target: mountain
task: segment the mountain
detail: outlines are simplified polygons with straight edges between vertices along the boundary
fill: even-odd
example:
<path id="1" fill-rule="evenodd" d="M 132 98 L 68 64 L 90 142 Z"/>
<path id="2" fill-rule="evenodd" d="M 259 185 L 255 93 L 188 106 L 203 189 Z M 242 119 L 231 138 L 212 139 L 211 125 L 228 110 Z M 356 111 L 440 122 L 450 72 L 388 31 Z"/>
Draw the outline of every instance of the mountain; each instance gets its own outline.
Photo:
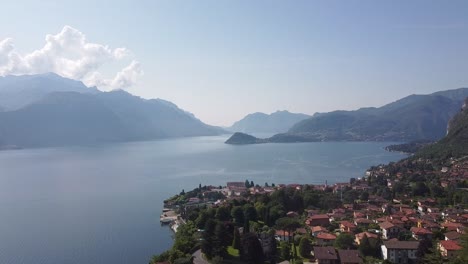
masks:
<path id="1" fill-rule="evenodd" d="M 246 116 L 242 119 L 234 123 L 231 127 L 227 128 L 230 131 L 235 131 L 249 133 L 283 133 L 287 131 L 291 126 L 300 121 L 309 118 L 310 116 L 305 114 L 295 113 L 291 113 L 287 111 L 278 111 L 269 115 L 264 113 L 256 113 L 250 114 Z"/>
<path id="2" fill-rule="evenodd" d="M 236 132 L 224 143 L 228 144 L 237 145 L 254 144 L 267 143 L 267 141 L 255 137 L 244 133 L 238 132 Z"/>
<path id="3" fill-rule="evenodd" d="M 460 158 L 468 155 L 468 98 L 466 98 L 464 103 L 460 112 L 453 117 L 448 124 L 447 135 L 436 143 L 427 147 L 416 153 L 415 157 L 420 158 L 426 158 L 438 160 L 447 160 L 450 158 Z"/>
<path id="4" fill-rule="evenodd" d="M 37 87 L 37 78 L 29 76 L 20 79 L 22 88 L 18 90 L 18 94 L 14 93 L 14 88 L 3 86 L 3 91 L 7 90 L 17 98 L 19 93 L 29 95 L 27 91 L 32 91 L 27 100 L 38 99 L 17 109 L 9 109 L 0 113 L 0 148 L 10 147 L 39 147 L 94 144 L 98 143 L 130 141 L 174 137 L 219 135 L 225 131 L 217 127 L 206 125 L 191 114 L 179 108 L 175 104 L 159 99 L 146 100 L 123 91 L 102 92 L 86 87 L 82 83 L 56 76 L 51 79 L 38 76 L 42 84 L 48 88 L 39 87 L 39 93 L 33 87 Z M 32 83 L 30 87 L 24 79 L 29 79 Z"/>
<path id="5" fill-rule="evenodd" d="M 79 81 L 64 78 L 54 73 L 44 73 L 46 74 L 28 75 L 23 75 L 19 76 L 11 75 L 0 77 L 0 106 L 8 110 L 15 110 L 41 99 L 50 92 L 74 92 L 95 94 L 99 92 L 96 87 L 89 88 Z"/>
<path id="6" fill-rule="evenodd" d="M 328 113 L 319 113 L 308 119 L 298 122 L 286 134 L 300 136 L 307 139 L 307 141 L 325 141 L 338 140 L 361 141 L 409 141 L 425 139 L 430 140 L 436 140 L 442 138 L 446 132 L 446 126 L 448 122 L 458 111 L 465 97 L 468 96 L 468 88 L 461 88 L 459 89 L 439 92 L 428 95 L 411 95 L 394 102 L 378 108 L 363 108 L 353 111 L 336 111 Z"/>

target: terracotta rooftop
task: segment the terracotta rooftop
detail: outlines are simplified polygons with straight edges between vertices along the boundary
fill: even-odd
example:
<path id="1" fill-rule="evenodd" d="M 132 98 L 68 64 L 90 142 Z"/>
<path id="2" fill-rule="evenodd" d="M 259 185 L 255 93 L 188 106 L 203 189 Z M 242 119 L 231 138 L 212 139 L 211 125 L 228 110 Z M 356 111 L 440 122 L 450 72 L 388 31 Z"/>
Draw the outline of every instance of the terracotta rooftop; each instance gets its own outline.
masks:
<path id="1" fill-rule="evenodd" d="M 329 233 L 321 232 L 323 233 L 319 233 L 316 237 L 317 239 L 330 240 L 335 240 L 336 238 L 336 236 L 330 233 Z"/>
<path id="2" fill-rule="evenodd" d="M 443 240 L 445 241 L 440 241 L 441 246 L 447 250 L 448 251 L 452 251 L 461 250 L 462 248 L 459 244 L 454 241 L 450 240 Z"/>
<path id="3" fill-rule="evenodd" d="M 378 225 L 383 229 L 388 229 L 393 227 L 396 226 L 391 223 L 387 221 L 383 222 Z"/>
<path id="4" fill-rule="evenodd" d="M 354 236 L 356 237 L 360 240 L 362 240 L 364 237 L 365 234 L 368 238 L 373 238 L 377 239 L 379 237 L 377 236 L 379 235 L 368 232 L 361 232 L 363 233 L 359 233 Z"/>
<path id="5" fill-rule="evenodd" d="M 314 219 L 329 219 L 329 216 L 325 214 L 321 214 L 317 215 L 314 215 L 308 218 L 312 220 L 312 219 L 316 220 Z"/>
<path id="6" fill-rule="evenodd" d="M 432 232 L 424 228 L 414 227 L 413 227 L 409 230 L 412 232 L 417 235 L 425 235 L 432 234 Z"/>

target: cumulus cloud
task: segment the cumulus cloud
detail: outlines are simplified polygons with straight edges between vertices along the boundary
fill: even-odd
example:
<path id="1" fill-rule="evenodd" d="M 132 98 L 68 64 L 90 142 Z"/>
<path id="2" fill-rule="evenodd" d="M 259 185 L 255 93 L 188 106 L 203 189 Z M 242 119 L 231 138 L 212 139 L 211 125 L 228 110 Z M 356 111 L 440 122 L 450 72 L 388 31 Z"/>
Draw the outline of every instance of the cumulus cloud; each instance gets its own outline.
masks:
<path id="1" fill-rule="evenodd" d="M 112 49 L 106 45 L 88 42 L 85 35 L 80 31 L 69 26 L 65 26 L 58 34 L 54 35 L 48 34 L 45 39 L 46 43 L 43 47 L 26 54 L 21 54 L 16 51 L 13 41 L 10 37 L 0 41 L 0 75 L 39 74 L 37 73 L 54 72 L 64 77 L 81 80 L 88 85 L 95 85 L 104 90 L 113 89 L 123 89 L 128 88 L 135 84 L 139 77 L 143 75 L 140 63 L 136 60 L 132 60 L 129 65 L 120 70 L 113 78 L 107 78 L 97 71 L 105 65 L 131 57 L 131 52 L 127 49 L 123 47 Z"/>

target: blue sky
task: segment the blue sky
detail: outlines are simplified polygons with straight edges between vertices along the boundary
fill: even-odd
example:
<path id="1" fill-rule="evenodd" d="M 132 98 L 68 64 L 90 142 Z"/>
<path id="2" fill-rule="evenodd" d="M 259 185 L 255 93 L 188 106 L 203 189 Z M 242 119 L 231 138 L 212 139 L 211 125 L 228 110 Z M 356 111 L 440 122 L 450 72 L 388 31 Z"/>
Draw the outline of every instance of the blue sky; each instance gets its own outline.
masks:
<path id="1" fill-rule="evenodd" d="M 137 60 L 139 73 L 129 80 L 133 81 L 125 90 L 145 98 L 164 98 L 193 113 L 206 123 L 217 125 L 229 125 L 251 112 L 271 112 L 279 110 L 308 113 L 373 106 L 380 106 L 410 94 L 420 94 L 468 86 L 468 1 L 462 1 L 178 1 L 67 1 L 17 1 L 2 3 L 0 14 L 0 40 L 11 37 L 17 53 L 26 54 L 42 48 L 47 34 L 59 34 L 66 24 L 85 35 L 88 42 L 109 46 L 111 55 L 116 48 L 125 47 L 129 55 L 123 59 L 106 59 L 98 64 L 100 73 L 109 78 L 108 85 L 115 74 Z"/>

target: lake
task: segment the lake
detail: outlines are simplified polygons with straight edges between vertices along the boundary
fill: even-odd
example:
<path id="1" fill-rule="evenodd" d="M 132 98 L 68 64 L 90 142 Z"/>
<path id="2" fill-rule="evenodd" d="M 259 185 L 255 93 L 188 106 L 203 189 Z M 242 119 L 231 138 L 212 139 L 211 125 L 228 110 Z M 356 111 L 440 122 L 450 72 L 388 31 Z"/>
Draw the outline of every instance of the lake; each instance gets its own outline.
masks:
<path id="1" fill-rule="evenodd" d="M 151 256 L 169 248 L 172 243 L 172 231 L 159 223 L 163 200 L 184 189 L 189 190 L 202 185 L 224 185 L 228 181 L 244 181 L 248 179 L 262 185 L 266 183 L 307 183 L 318 184 L 348 181 L 352 177 L 361 177 L 369 166 L 398 160 L 406 156 L 402 154 L 386 152 L 383 148 L 391 143 L 377 142 L 327 142 L 233 146 L 223 144 L 229 135 L 216 137 L 199 137 L 104 145 L 89 147 L 73 147 L 0 151 L 0 263 L 70 264 L 133 263 L 148 263 Z"/>

